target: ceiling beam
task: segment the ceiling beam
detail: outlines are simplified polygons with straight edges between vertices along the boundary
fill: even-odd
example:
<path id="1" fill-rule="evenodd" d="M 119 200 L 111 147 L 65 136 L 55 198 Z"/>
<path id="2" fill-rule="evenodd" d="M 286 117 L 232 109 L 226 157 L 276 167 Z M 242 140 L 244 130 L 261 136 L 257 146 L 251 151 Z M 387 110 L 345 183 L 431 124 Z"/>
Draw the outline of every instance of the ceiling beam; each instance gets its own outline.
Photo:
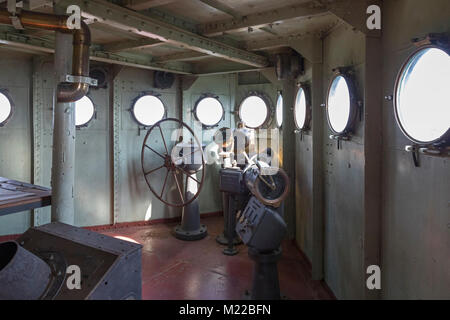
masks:
<path id="1" fill-rule="evenodd" d="M 107 52 L 100 50 L 91 49 L 90 60 L 113 64 L 133 67 L 151 70 L 156 70 L 181 74 L 192 74 L 191 65 L 178 63 L 176 64 L 167 64 L 150 61 L 148 55 L 130 54 L 122 54 Z M 4 44 L 12 48 L 17 48 L 38 53 L 50 54 L 54 54 L 54 42 L 46 39 L 39 39 L 24 35 L 24 34 L 5 32 L 0 32 L 0 44 Z"/>
<path id="2" fill-rule="evenodd" d="M 160 62 L 179 61 L 188 61 L 197 60 L 206 57 L 208 57 L 208 55 L 196 52 L 180 52 L 182 53 L 177 53 L 158 57 L 154 57 L 153 61 L 156 62 Z"/>
<path id="3" fill-rule="evenodd" d="M 272 40 L 260 41 L 248 43 L 247 50 L 266 50 L 273 49 L 281 47 L 290 47 L 296 51 L 306 59 L 313 63 L 322 63 L 322 34 L 320 33 L 310 34 L 301 34 L 285 37 L 280 37 L 276 39 Z"/>
<path id="4" fill-rule="evenodd" d="M 131 9 L 139 11 L 140 10 L 144 10 L 152 8 L 169 4 L 181 0 L 125 0 L 124 2 L 123 0 L 123 5 Z"/>
<path id="5" fill-rule="evenodd" d="M 106 33 L 112 33 L 115 35 L 132 40 L 138 40 L 139 38 L 140 37 L 136 35 L 129 32 L 118 29 L 115 29 L 108 26 L 102 24 L 97 21 L 86 19 L 84 23 L 88 24 L 91 30 L 97 30 Z"/>
<path id="6" fill-rule="evenodd" d="M 197 0 L 208 5 L 209 6 L 227 14 L 236 19 L 238 19 L 242 18 L 242 15 L 236 10 L 222 3 L 217 0 Z M 278 35 L 272 28 L 272 26 L 268 27 L 259 27 L 259 31 L 260 30 L 273 35 Z"/>
<path id="7" fill-rule="evenodd" d="M 268 69 L 272 69 L 270 68 L 225 68 L 221 70 L 207 70 L 201 71 L 195 75 L 199 76 L 206 76 L 221 75 L 225 74 L 242 73 L 253 72 L 258 71 L 262 71 Z"/>
<path id="8" fill-rule="evenodd" d="M 273 35 L 277 35 L 278 37 L 278 33 L 277 33 L 270 27 L 260 27 L 259 30 L 260 30 Z"/>
<path id="9" fill-rule="evenodd" d="M 138 40 L 120 41 L 103 44 L 102 47 L 105 51 L 114 52 L 126 51 L 131 50 L 146 48 L 164 45 L 166 43 L 157 40 L 149 39 L 140 39 Z"/>
<path id="10" fill-rule="evenodd" d="M 266 57 L 249 52 L 199 35 L 145 16 L 136 12 L 108 2 L 103 0 L 60 0 L 58 4 L 65 5 L 77 5 L 81 8 L 83 17 L 97 20 L 112 27 L 128 31 L 137 34 L 141 36 L 163 41 L 169 44 L 199 52 L 215 56 L 240 63 L 256 67 L 265 67 L 270 63 Z"/>
<path id="11" fill-rule="evenodd" d="M 315 34 L 298 34 L 294 35 L 282 37 L 278 37 L 274 39 L 266 40 L 255 41 L 251 41 L 246 44 L 246 49 L 250 51 L 256 51 L 267 50 L 286 46 L 290 46 L 294 43 L 306 38 Z M 316 35 L 319 36 L 321 35 Z"/>
<path id="12" fill-rule="evenodd" d="M 163 11 L 155 8 L 144 11 L 140 13 L 151 18 L 155 19 L 179 28 L 195 33 L 197 33 L 197 22 L 189 21 L 184 17 L 182 18 L 174 15 L 174 14 Z"/>
<path id="13" fill-rule="evenodd" d="M 234 18 L 240 18 L 241 16 L 239 12 L 217 0 L 197 0 L 217 10 L 225 13 L 229 15 Z"/>
<path id="14" fill-rule="evenodd" d="M 249 29 L 247 28 L 254 28 L 263 27 L 269 24 L 272 24 L 279 21 L 300 17 L 309 17 L 328 13 L 328 8 L 312 3 L 303 3 L 296 5 L 292 5 L 268 11 L 251 14 L 242 17 L 198 25 L 198 29 L 200 33 L 208 37 L 220 35 L 227 32 L 234 31 L 244 31 Z"/>

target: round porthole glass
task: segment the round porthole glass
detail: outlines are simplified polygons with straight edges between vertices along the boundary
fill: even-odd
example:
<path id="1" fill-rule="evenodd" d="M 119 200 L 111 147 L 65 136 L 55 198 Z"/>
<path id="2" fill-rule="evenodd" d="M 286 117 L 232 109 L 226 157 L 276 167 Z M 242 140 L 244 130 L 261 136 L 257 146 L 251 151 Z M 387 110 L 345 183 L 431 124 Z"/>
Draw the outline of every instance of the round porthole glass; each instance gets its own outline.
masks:
<path id="1" fill-rule="evenodd" d="M 195 116 L 197 120 L 201 122 L 204 126 L 211 127 L 216 126 L 223 119 L 224 113 L 224 108 L 220 102 L 217 98 L 209 97 L 205 97 L 198 101 L 195 108 Z"/>
<path id="2" fill-rule="evenodd" d="M 8 97 L 4 94 L 0 92 L 0 125 L 4 125 L 10 117 L 12 113 L 12 106 L 11 102 Z"/>
<path id="3" fill-rule="evenodd" d="M 265 101 L 260 97 L 256 95 L 251 95 L 243 100 L 240 106 L 239 112 L 240 118 L 246 127 L 255 129 L 261 127 L 267 120 L 269 113 L 269 108 Z"/>
<path id="4" fill-rule="evenodd" d="M 132 112 L 136 120 L 140 125 L 145 126 L 152 126 L 157 122 L 163 119 L 165 114 L 165 108 L 161 100 L 157 97 L 153 95 L 144 95 L 137 99 L 133 105 Z"/>
<path id="5" fill-rule="evenodd" d="M 90 98 L 86 96 L 75 102 L 75 122 L 77 127 L 80 127 L 85 126 L 93 119 L 95 112 L 94 104 Z"/>
<path id="6" fill-rule="evenodd" d="M 309 125 L 310 115 L 310 109 L 307 107 L 306 94 L 305 90 L 301 87 L 300 87 L 297 92 L 296 98 L 295 102 L 294 115 L 295 122 L 297 129 L 303 130 L 307 129 Z"/>
<path id="7" fill-rule="evenodd" d="M 281 92 L 278 96 L 276 108 L 276 118 L 278 127 L 281 127 L 283 122 L 283 98 Z"/>
<path id="8" fill-rule="evenodd" d="M 401 70 L 397 79 L 395 91 L 395 112 L 397 121 L 403 133 L 411 140 L 420 144 L 427 144 L 439 142 L 449 136 L 450 130 L 450 102 L 449 98 L 450 64 L 450 57 L 448 53 L 443 50 L 436 47 L 425 47 L 413 54 L 407 61 Z"/>
<path id="9" fill-rule="evenodd" d="M 349 128 L 351 120 L 352 108 L 351 103 L 350 90 L 349 85 L 345 77 L 341 75 L 337 75 L 333 80 L 328 91 L 327 106 L 327 114 L 329 125 L 332 131 L 338 134 L 346 133 L 344 132 Z"/>

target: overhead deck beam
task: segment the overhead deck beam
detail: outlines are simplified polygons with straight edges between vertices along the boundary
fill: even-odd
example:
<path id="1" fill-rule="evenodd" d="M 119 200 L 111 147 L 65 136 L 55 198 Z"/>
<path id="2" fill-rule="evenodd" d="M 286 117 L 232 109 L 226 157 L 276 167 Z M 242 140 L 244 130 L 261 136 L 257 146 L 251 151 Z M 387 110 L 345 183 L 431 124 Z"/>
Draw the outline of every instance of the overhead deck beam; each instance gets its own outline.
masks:
<path id="1" fill-rule="evenodd" d="M 236 10 L 216 0 L 198 0 L 217 10 L 225 13 L 236 19 L 238 19 L 242 18 L 242 15 Z M 270 27 L 259 27 L 259 31 L 260 30 L 273 35 L 277 35 L 277 33 Z"/>
<path id="2" fill-rule="evenodd" d="M 204 76 L 221 75 L 228 74 L 243 73 L 259 71 L 263 71 L 265 70 L 272 69 L 269 67 L 265 67 L 267 68 L 258 68 L 244 69 L 232 68 L 228 69 L 218 70 L 213 71 L 213 70 L 201 72 L 202 73 L 195 73 L 196 76 Z"/>
<path id="3" fill-rule="evenodd" d="M 207 57 L 208 55 L 202 53 L 194 52 L 184 52 L 180 53 L 177 53 L 164 56 L 156 57 L 155 57 L 153 61 L 156 62 L 160 62 L 179 61 L 186 61 L 197 60 L 201 58 Z"/>
<path id="4" fill-rule="evenodd" d="M 150 70 L 158 70 L 180 74 L 202 76 L 224 74 L 249 72 L 254 71 L 262 71 L 271 68 L 247 68 L 231 67 L 225 68 L 221 67 L 217 68 L 208 68 L 205 70 L 193 70 L 187 65 L 179 65 L 165 64 L 161 61 L 150 61 L 147 56 L 136 54 L 131 55 L 114 53 L 93 49 L 91 52 L 90 60 L 95 61 Z M 8 48 L 21 50 L 35 54 L 54 54 L 54 45 L 52 41 L 45 39 L 39 39 L 18 33 L 0 32 L 0 45 L 6 45 Z M 171 61 L 182 61 L 180 60 L 170 60 Z M 169 63 L 169 59 L 165 60 Z M 159 58 L 162 60 L 165 58 Z"/>
<path id="5" fill-rule="evenodd" d="M 165 43 L 157 40 L 149 39 L 141 39 L 139 40 L 119 41 L 106 44 L 102 45 L 103 49 L 106 51 L 113 52 L 117 52 L 130 50 L 137 49 L 152 47 L 164 45 Z"/>
<path id="6" fill-rule="evenodd" d="M 91 50 L 90 60 L 120 65 L 141 68 L 141 69 L 156 70 L 181 74 L 193 74 L 190 66 L 186 64 L 167 64 L 151 61 L 147 56 L 136 54 L 131 55 L 114 53 L 97 50 Z M 0 44 L 4 44 L 10 47 L 25 50 L 36 53 L 50 54 L 54 54 L 54 43 L 51 41 L 43 39 L 37 39 L 25 35 L 5 32 L 0 32 Z"/>
<path id="7" fill-rule="evenodd" d="M 256 51 L 272 49 L 281 47 L 286 46 L 290 46 L 294 44 L 298 44 L 298 42 L 306 38 L 313 36 L 320 36 L 318 33 L 317 35 L 311 34 L 299 34 L 295 35 L 287 36 L 268 40 L 255 41 L 247 42 L 246 49 L 250 51 Z"/>
<path id="8" fill-rule="evenodd" d="M 188 21 L 185 17 L 182 18 L 174 15 L 164 11 L 162 11 L 156 8 L 152 8 L 152 9 L 141 12 L 139 12 L 146 16 L 162 22 L 167 23 L 171 25 L 197 34 L 197 23 L 192 21 Z"/>
<path id="9" fill-rule="evenodd" d="M 234 18 L 240 18 L 241 16 L 239 12 L 217 0 L 197 0 L 215 9 L 223 12 L 229 15 Z"/>
<path id="10" fill-rule="evenodd" d="M 84 23 L 88 24 L 91 30 L 97 30 L 102 32 L 111 33 L 115 33 L 113 34 L 119 36 L 122 38 L 130 39 L 131 40 L 138 40 L 140 37 L 134 34 L 118 29 L 112 29 L 111 27 L 102 24 L 97 21 L 86 19 Z"/>
<path id="11" fill-rule="evenodd" d="M 220 35 L 227 32 L 234 31 L 244 31 L 249 29 L 247 28 L 255 28 L 262 27 L 280 21 L 300 17 L 310 17 L 328 13 L 328 8 L 324 6 L 320 6 L 314 3 L 302 3 L 304 4 L 293 5 L 273 10 L 251 14 L 242 17 L 198 25 L 198 29 L 200 33 L 208 37 Z"/>
<path id="12" fill-rule="evenodd" d="M 176 46 L 219 57 L 232 61 L 256 67 L 264 67 L 269 65 L 268 58 L 213 40 L 207 38 L 171 25 L 151 18 L 120 6 L 112 4 L 103 0 L 92 0 L 88 1 L 78 0 L 60 0 L 59 5 L 77 5 L 81 8 L 83 17 L 97 20 L 112 27 L 128 31 L 139 35 L 168 43 Z"/>
<path id="13" fill-rule="evenodd" d="M 179 0 L 125 0 L 124 2 L 123 0 L 123 5 L 131 9 L 139 11 L 140 10 L 144 10 L 152 8 L 169 4 L 174 2 L 181 1 Z"/>

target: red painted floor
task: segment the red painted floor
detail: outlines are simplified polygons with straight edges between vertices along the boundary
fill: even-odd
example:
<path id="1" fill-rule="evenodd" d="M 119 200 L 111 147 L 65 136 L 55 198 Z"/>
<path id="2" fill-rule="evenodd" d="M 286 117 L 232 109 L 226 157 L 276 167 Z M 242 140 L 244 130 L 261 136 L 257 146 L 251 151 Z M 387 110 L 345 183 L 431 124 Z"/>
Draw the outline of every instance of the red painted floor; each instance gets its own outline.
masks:
<path id="1" fill-rule="evenodd" d="M 176 299 L 209 300 L 241 299 L 245 290 L 251 288 L 253 262 L 247 257 L 247 248 L 243 245 L 238 246 L 240 253 L 235 256 L 226 256 L 221 253 L 224 247 L 215 242 L 216 236 L 223 231 L 223 217 L 211 217 L 202 219 L 202 223 L 207 224 L 209 236 L 201 240 L 190 242 L 181 241 L 172 236 L 172 228 L 177 224 L 157 224 L 149 226 L 131 227 L 102 231 L 106 235 L 123 237 L 131 239 L 143 245 L 142 260 L 143 299 L 152 299 L 171 300 Z M 283 256 L 279 263 L 279 271 L 281 292 L 290 299 L 333 299 L 333 295 L 323 282 L 311 280 L 308 263 L 290 241 L 286 241 L 283 245 Z"/>

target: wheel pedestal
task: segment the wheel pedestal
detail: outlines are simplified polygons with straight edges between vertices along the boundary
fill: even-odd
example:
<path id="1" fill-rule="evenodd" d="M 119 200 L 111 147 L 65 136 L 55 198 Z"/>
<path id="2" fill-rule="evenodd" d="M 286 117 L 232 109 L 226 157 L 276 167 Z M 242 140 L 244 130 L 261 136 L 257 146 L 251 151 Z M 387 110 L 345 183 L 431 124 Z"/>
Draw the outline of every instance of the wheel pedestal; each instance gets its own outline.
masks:
<path id="1" fill-rule="evenodd" d="M 249 247 L 248 252 L 249 257 L 254 261 L 253 278 L 252 289 L 250 293 L 248 291 L 245 295 L 245 298 L 253 300 L 280 300 L 281 298 L 278 274 L 277 264 L 282 254 L 281 248 L 268 253 L 261 253 L 253 248 Z"/>
<path id="2" fill-rule="evenodd" d="M 174 230 L 175 237 L 181 240 L 191 241 L 203 239 L 207 234 L 207 227 L 200 223 L 200 216 L 198 200 L 196 199 L 190 203 L 183 207 L 182 214 L 182 219 L 181 224 L 176 226 Z M 192 179 L 188 178 L 186 188 L 185 197 L 188 201 L 194 197 L 198 190 L 198 186 L 196 182 Z M 190 174 L 195 178 L 195 173 Z"/>

